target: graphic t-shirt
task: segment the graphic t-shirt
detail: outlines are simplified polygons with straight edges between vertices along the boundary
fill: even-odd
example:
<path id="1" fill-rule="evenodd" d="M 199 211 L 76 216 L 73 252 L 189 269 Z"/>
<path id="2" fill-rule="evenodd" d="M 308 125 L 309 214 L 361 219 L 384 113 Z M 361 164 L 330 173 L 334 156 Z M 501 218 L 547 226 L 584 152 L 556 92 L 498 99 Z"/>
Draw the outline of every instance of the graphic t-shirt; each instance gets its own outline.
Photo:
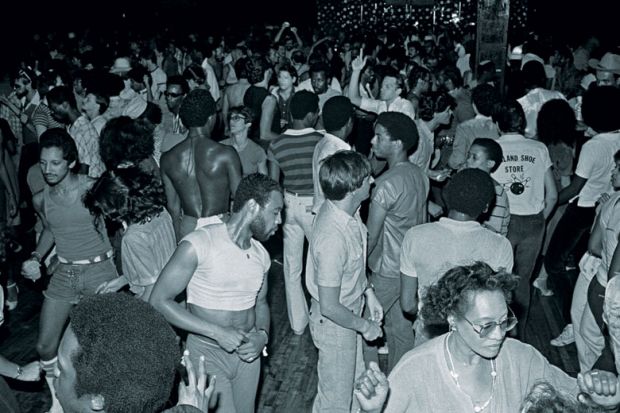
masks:
<path id="1" fill-rule="evenodd" d="M 538 141 L 527 139 L 523 136 L 518 134 L 502 135 L 497 142 L 502 146 L 503 158 L 501 165 L 491 176 L 503 186 L 508 195 L 511 214 L 522 216 L 539 214 L 544 208 L 544 198 L 545 194 L 544 183 L 545 174 L 552 165 L 547 148 L 544 144 Z"/>

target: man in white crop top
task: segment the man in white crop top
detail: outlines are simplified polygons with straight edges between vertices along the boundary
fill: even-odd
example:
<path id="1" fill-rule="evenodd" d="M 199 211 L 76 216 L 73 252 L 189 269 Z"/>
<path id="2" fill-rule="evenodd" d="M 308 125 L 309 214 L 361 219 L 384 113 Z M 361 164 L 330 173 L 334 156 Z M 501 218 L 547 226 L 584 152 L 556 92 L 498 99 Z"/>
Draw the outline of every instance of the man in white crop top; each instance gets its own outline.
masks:
<path id="1" fill-rule="evenodd" d="M 202 227 L 184 237 L 160 275 L 153 289 L 150 302 L 173 325 L 189 332 L 186 345 L 193 362 L 198 363 L 200 355 L 205 357 L 208 374 L 217 376 L 214 400 L 219 400 L 216 413 L 253 412 L 260 371 L 260 356 L 269 339 L 270 314 L 267 299 L 267 275 L 270 265 L 269 254 L 258 240 L 264 241 L 274 234 L 281 222 L 281 211 L 283 207 L 282 190 L 278 183 L 264 175 L 256 173 L 244 177 L 239 184 L 235 196 L 232 213 L 228 221 Z M 176 302 L 175 297 L 187 288 L 187 307 Z"/>

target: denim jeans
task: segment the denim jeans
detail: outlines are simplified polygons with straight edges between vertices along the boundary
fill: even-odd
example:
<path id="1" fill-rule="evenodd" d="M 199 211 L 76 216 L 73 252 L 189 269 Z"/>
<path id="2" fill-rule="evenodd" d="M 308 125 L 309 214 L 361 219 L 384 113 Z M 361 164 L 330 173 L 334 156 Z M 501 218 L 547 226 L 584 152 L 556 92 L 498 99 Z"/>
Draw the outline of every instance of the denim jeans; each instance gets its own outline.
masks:
<path id="1" fill-rule="evenodd" d="M 586 251 L 575 251 L 575 247 L 579 244 L 583 246 L 582 237 L 589 237 L 589 232 L 593 224 L 596 212 L 594 207 L 577 207 L 577 199 L 568 205 L 557 226 L 551 238 L 544 260 L 544 265 L 548 275 L 548 286 L 561 301 L 563 316 L 566 323 L 570 322 L 570 308 L 574 286 L 576 281 L 566 269 L 567 260 L 570 254 L 574 252 L 578 258 Z"/>
<path id="2" fill-rule="evenodd" d="M 353 395 L 354 380 L 365 371 L 362 353 L 362 336 L 354 330 L 343 328 L 321 315 L 319 303 L 313 299 L 310 314 L 310 330 L 314 344 L 318 351 L 318 363 L 317 367 L 318 379 L 317 395 L 314 400 L 312 413 L 349 413 L 359 408 L 357 400 Z M 361 307 L 355 314 L 361 314 Z"/>
<path id="3" fill-rule="evenodd" d="M 404 354 L 414 348 L 414 343 L 413 322 L 405 317 L 400 305 L 400 278 L 385 277 L 379 274 L 373 273 L 371 277 L 371 281 L 374 286 L 375 293 L 377 298 L 383 307 L 384 315 L 383 325 L 385 333 L 385 339 L 387 343 L 389 351 L 388 356 L 388 368 L 386 374 L 390 372 Z M 377 344 L 373 343 L 374 345 L 364 344 L 364 358 L 365 362 L 374 361 L 378 362 Z"/>
<path id="4" fill-rule="evenodd" d="M 303 287 L 302 278 L 304 239 L 310 237 L 314 216 L 311 211 L 313 200 L 313 196 L 297 196 L 286 191 L 284 195 L 285 211 L 285 219 L 283 227 L 283 268 L 288 315 L 291 327 L 296 334 L 302 334 L 308 324 L 308 307 Z"/>
<path id="5" fill-rule="evenodd" d="M 513 272 L 520 276 L 519 283 L 514 293 L 515 313 L 519 321 L 518 330 L 518 335 L 520 339 L 524 338 L 526 325 L 529 312 L 531 289 L 531 277 L 542 245 L 545 228 L 545 220 L 542 212 L 534 215 L 520 216 L 511 214 L 507 237 L 512 246 L 514 254 L 514 267 Z"/>

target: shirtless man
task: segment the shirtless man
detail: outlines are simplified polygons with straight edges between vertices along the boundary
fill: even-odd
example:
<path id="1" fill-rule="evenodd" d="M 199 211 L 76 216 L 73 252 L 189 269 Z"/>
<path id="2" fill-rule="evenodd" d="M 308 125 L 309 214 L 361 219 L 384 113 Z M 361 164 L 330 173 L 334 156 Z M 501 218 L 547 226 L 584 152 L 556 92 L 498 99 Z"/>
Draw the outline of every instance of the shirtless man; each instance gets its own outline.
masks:
<path id="1" fill-rule="evenodd" d="M 269 339 L 270 314 L 267 299 L 267 275 L 270 265 L 270 256 L 258 240 L 264 241 L 274 234 L 281 222 L 281 211 L 283 207 L 283 196 L 279 184 L 264 175 L 256 173 L 243 177 L 235 194 L 232 213 L 227 222 L 201 227 L 184 238 L 158 278 L 149 301 L 173 325 L 189 332 L 186 347 L 194 363 L 202 355 L 206 358 L 207 374 L 217 376 L 215 388 L 216 397 L 219 401 L 217 412 L 253 412 L 260 371 L 260 356 Z M 175 297 L 187 288 L 187 306 L 175 302 Z"/>
<path id="2" fill-rule="evenodd" d="M 213 141 L 210 137 L 215 122 L 216 106 L 209 92 L 203 89 L 196 89 L 189 93 L 183 101 L 180 110 L 181 121 L 189 128 L 188 138 L 177 145 L 172 149 L 162 155 L 160 167 L 167 199 L 167 208 L 173 219 L 177 241 L 198 227 L 215 222 L 221 222 L 217 215 L 229 212 L 230 200 L 242 176 L 240 160 L 234 148 Z"/>

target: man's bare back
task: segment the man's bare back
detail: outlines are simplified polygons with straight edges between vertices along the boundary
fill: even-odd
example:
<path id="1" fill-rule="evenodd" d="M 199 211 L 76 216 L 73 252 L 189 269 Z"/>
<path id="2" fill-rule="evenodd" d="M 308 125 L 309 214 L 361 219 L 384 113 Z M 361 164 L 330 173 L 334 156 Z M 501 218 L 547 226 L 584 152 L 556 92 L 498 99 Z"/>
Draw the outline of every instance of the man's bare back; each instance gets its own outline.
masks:
<path id="1" fill-rule="evenodd" d="M 177 220 L 182 214 L 196 218 L 207 217 L 228 212 L 231 198 L 242 176 L 240 160 L 234 148 L 220 144 L 208 138 L 191 136 L 161 156 L 161 172 L 165 187 L 169 212 Z"/>

